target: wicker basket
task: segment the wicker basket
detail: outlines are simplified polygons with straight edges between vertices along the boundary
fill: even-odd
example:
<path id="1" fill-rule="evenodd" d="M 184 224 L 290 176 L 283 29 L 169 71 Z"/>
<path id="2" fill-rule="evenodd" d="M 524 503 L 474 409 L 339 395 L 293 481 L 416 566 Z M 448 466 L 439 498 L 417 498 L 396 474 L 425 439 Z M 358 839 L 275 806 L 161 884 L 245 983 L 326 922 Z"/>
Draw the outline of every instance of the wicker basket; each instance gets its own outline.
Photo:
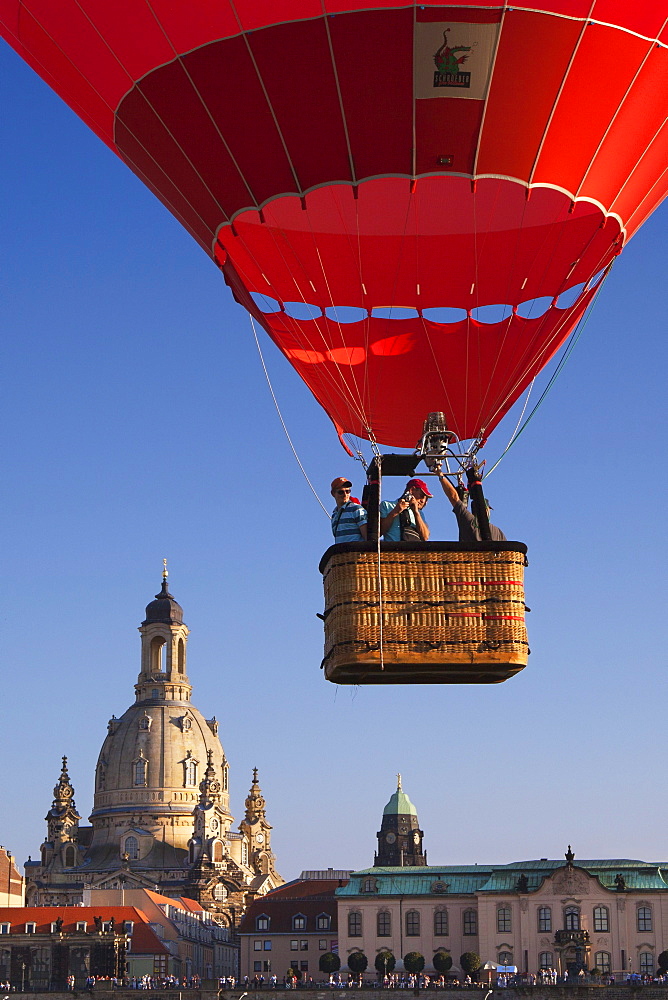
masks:
<path id="1" fill-rule="evenodd" d="M 380 543 L 380 564 L 376 545 L 360 542 L 330 546 L 320 562 L 325 592 L 325 677 L 332 682 L 358 684 L 407 683 L 499 683 L 525 667 L 529 653 L 526 630 L 523 580 L 527 549 L 522 543 L 509 542 L 453 543 Z"/>

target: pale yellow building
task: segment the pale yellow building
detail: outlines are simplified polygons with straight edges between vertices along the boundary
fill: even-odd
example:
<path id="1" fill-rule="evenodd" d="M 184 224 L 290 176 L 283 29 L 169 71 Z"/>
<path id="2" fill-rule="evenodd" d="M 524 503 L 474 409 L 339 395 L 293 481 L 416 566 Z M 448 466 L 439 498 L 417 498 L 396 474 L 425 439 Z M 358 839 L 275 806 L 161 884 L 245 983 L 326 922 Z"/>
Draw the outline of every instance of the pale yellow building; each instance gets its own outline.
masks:
<path id="1" fill-rule="evenodd" d="M 393 954 L 398 972 L 403 969 L 403 957 L 411 951 L 424 955 L 426 972 L 433 972 L 433 957 L 437 951 L 448 951 L 453 959 L 452 974 L 460 973 L 459 958 L 465 951 L 474 953 L 485 963 L 515 967 L 523 974 L 550 968 L 571 977 L 596 969 L 605 974 L 655 973 L 659 954 L 668 948 L 668 865 L 623 859 L 576 861 L 570 846 L 563 861 L 543 859 L 500 865 L 427 865 L 416 810 L 400 784 L 385 808 L 374 867 L 352 873 L 347 884 L 337 889 L 339 953 L 344 971 L 351 952 L 362 951 L 368 959 L 369 975 L 373 975 L 376 956 L 385 949 Z M 390 850 L 395 864 L 385 864 Z"/>

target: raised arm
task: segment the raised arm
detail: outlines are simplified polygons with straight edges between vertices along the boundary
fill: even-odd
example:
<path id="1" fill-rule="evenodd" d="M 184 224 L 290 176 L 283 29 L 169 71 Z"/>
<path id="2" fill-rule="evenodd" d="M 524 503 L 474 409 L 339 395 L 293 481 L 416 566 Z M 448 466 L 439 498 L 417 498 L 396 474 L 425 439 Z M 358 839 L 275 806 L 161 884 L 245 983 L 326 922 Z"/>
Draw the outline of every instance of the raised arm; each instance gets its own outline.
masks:
<path id="1" fill-rule="evenodd" d="M 456 503 L 460 500 L 460 498 L 455 488 L 446 476 L 439 472 L 439 481 L 446 496 L 454 507 Z"/>

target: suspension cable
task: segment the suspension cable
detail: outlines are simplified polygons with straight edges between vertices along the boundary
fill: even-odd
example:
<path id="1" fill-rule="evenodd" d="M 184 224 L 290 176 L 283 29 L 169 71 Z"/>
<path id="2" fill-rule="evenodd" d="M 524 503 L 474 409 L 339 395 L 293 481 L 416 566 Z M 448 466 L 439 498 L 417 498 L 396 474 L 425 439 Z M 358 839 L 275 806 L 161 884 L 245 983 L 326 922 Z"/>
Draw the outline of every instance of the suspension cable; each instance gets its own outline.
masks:
<path id="1" fill-rule="evenodd" d="M 485 475 L 484 479 L 490 476 L 528 425 L 545 400 L 556 380 L 561 373 L 572 352 L 585 329 L 599 295 L 612 269 L 613 261 L 601 281 L 595 294 L 573 332 L 556 368 L 537 402 L 520 428 L 516 428 L 507 446 L 490 470 Z M 535 382 L 535 378 L 531 384 L 522 413 L 523 414 L 528 402 L 528 397 Z"/>
<path id="2" fill-rule="evenodd" d="M 265 362 L 254 321 L 253 317 L 249 316 L 256 345 L 266 380 L 278 415 L 286 437 L 294 456 L 305 479 L 314 496 L 327 517 L 329 519 L 331 515 L 321 500 L 308 475 L 299 457 L 289 433 L 278 403 Z"/>

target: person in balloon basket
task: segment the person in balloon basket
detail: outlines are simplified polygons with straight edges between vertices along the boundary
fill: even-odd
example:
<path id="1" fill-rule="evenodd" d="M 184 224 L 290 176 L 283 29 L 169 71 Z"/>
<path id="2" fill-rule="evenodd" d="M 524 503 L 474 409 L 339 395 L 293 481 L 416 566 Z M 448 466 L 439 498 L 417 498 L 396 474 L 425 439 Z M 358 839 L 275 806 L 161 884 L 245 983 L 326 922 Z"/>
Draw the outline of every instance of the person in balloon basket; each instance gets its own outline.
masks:
<path id="1" fill-rule="evenodd" d="M 386 541 L 428 541 L 430 533 L 429 528 L 421 513 L 432 495 L 424 482 L 419 479 L 411 479 L 407 484 L 403 495 L 397 501 L 380 501 L 380 531 Z"/>
<path id="2" fill-rule="evenodd" d="M 463 543 L 482 541 L 481 535 L 476 517 L 468 509 L 459 496 L 456 490 L 444 474 L 439 473 L 439 479 L 443 490 L 446 496 L 450 501 L 458 524 L 459 532 L 459 541 Z M 506 536 L 498 527 L 490 522 L 491 541 L 507 541 Z M 487 502 L 488 514 L 491 509 Z"/>
<path id="3" fill-rule="evenodd" d="M 367 534 L 367 513 L 363 506 L 351 498 L 352 483 L 344 477 L 337 477 L 331 483 L 331 494 L 337 503 L 331 517 L 331 525 L 335 543 L 353 542 L 366 540 Z"/>

